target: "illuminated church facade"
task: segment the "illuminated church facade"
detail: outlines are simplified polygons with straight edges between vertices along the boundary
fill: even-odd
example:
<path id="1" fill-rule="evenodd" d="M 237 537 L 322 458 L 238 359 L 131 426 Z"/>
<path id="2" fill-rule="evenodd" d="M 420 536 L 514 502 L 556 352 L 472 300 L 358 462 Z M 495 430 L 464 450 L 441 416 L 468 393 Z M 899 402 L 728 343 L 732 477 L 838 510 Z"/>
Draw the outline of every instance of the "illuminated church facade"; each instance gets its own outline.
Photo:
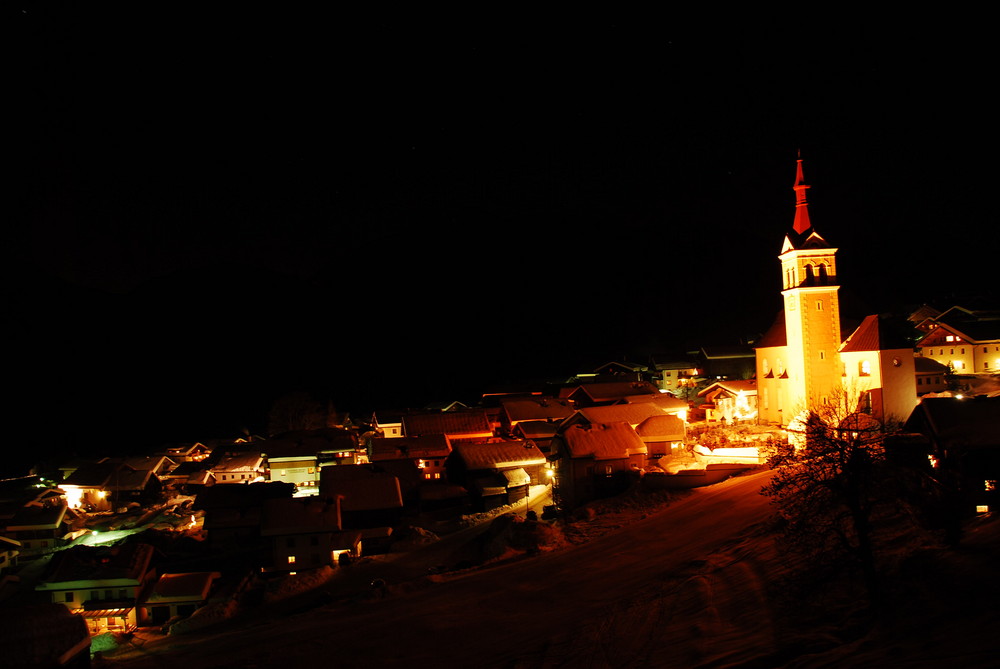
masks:
<path id="1" fill-rule="evenodd" d="M 841 328 L 836 248 L 832 247 L 811 225 L 801 158 L 798 159 L 794 189 L 797 196 L 793 228 L 785 237 L 779 256 L 781 271 L 783 307 L 778 317 L 756 347 L 756 376 L 758 384 L 758 419 L 760 423 L 786 425 L 805 409 L 814 409 L 846 398 L 856 398 L 859 410 L 868 412 L 878 419 L 906 419 L 917 402 L 913 351 L 911 347 L 890 348 L 877 315 L 868 316 L 849 336 L 844 337 Z"/>

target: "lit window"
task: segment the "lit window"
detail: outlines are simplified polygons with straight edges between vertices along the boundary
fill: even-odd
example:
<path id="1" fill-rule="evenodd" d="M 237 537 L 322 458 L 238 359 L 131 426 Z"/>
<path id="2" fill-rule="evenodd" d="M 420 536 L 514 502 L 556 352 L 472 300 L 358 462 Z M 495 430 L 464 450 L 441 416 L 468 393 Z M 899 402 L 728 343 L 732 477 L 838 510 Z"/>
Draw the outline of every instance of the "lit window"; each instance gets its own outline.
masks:
<path id="1" fill-rule="evenodd" d="M 871 372 L 871 368 L 870 361 L 866 360 L 860 361 L 859 372 L 861 376 L 869 376 Z"/>
<path id="2" fill-rule="evenodd" d="M 955 341 L 955 337 L 953 335 L 949 335 L 947 336 L 946 337 L 946 341 L 951 342 Z"/>
<path id="3" fill-rule="evenodd" d="M 441 476 L 440 473 L 435 473 L 434 476 L 435 479 L 440 479 Z"/>
<path id="4" fill-rule="evenodd" d="M 288 556 L 287 560 L 288 564 L 294 564 L 296 561 L 296 557 L 294 556 Z"/>
<path id="5" fill-rule="evenodd" d="M 989 506 L 987 505 L 977 505 L 976 508 L 976 512 L 979 513 L 988 513 L 989 511 Z"/>
<path id="6" fill-rule="evenodd" d="M 996 486 L 997 482 L 996 480 L 984 480 L 984 487 L 985 491 L 990 492 L 996 490 Z"/>

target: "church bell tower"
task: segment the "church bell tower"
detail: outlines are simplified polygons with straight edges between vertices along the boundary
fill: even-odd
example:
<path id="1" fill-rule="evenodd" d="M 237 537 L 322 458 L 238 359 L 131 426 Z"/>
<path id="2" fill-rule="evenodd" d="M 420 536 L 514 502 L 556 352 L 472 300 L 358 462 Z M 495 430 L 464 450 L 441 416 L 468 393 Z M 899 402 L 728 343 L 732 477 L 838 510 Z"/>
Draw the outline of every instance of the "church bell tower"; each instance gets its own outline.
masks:
<path id="1" fill-rule="evenodd" d="M 842 366 L 839 353 L 841 343 L 836 252 L 813 228 L 810 221 L 802 161 L 799 156 L 795 181 L 796 207 L 793 228 L 785 237 L 779 258 L 781 264 L 786 337 L 787 373 L 789 409 L 811 408 L 827 402 L 834 390 L 842 386 Z"/>

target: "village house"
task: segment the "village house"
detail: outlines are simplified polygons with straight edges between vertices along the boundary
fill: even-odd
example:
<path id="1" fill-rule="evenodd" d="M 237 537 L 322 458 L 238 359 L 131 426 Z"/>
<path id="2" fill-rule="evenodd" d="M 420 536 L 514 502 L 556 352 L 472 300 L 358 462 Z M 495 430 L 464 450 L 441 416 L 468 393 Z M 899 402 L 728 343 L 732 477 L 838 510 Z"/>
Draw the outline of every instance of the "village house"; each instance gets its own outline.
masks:
<path id="1" fill-rule="evenodd" d="M 227 453 L 220 458 L 219 462 L 210 469 L 216 484 L 245 484 L 265 480 L 264 457 L 256 450 L 241 452 Z"/>
<path id="2" fill-rule="evenodd" d="M 222 575 L 218 572 L 189 572 L 187 573 L 167 573 L 160 575 L 151 591 L 141 604 L 143 612 L 141 618 L 149 624 L 162 625 L 175 618 L 190 616 L 207 601 L 213 582 Z"/>
<path id="3" fill-rule="evenodd" d="M 572 400 L 538 396 L 540 397 L 526 397 L 510 398 L 501 400 L 500 425 L 502 430 L 509 434 L 520 424 L 524 422 L 557 424 L 572 414 L 575 408 Z"/>
<path id="4" fill-rule="evenodd" d="M 555 494 L 563 508 L 570 509 L 597 498 L 611 496 L 623 492 L 631 482 L 638 479 L 640 469 L 645 464 L 648 448 L 638 434 L 625 422 L 611 423 L 565 422 L 553 442 L 554 453 L 549 457 L 555 464 Z"/>
<path id="5" fill-rule="evenodd" d="M 194 442 L 189 444 L 181 444 L 170 446 L 161 451 L 158 455 L 162 455 L 179 464 L 185 462 L 199 462 L 208 458 L 211 454 L 211 448 L 200 442 Z"/>
<path id="6" fill-rule="evenodd" d="M 750 345 L 742 345 L 716 346 L 703 346 L 698 353 L 698 367 L 703 370 L 704 376 L 708 379 L 720 380 L 725 379 L 746 379 L 753 378 L 755 367 L 755 351 Z"/>
<path id="7" fill-rule="evenodd" d="M 216 550 L 226 550 L 236 547 L 253 548 L 260 539 L 261 517 L 264 501 L 271 498 L 291 498 L 295 489 L 292 484 L 276 482 L 259 482 L 241 486 L 219 485 L 206 487 L 199 491 L 192 505 L 192 509 L 204 511 L 203 527 L 210 545 Z"/>
<path id="8" fill-rule="evenodd" d="M 679 395 L 684 390 L 696 387 L 701 380 L 702 372 L 698 367 L 697 363 L 692 360 L 681 358 L 672 358 L 655 356 L 652 361 L 652 365 L 655 372 L 655 383 L 660 392 L 667 392 Z"/>
<path id="9" fill-rule="evenodd" d="M 916 343 L 918 355 L 940 362 L 956 374 L 1000 374 L 1000 313 L 993 311 L 974 310 L 956 306 L 922 323 L 926 332 Z"/>
<path id="10" fill-rule="evenodd" d="M 449 479 L 464 486 L 469 492 L 475 505 L 482 511 L 517 502 L 530 494 L 530 486 L 548 484 L 546 456 L 530 441 L 492 439 L 480 442 L 457 442 L 448 461 Z"/>
<path id="11" fill-rule="evenodd" d="M 603 406 L 621 403 L 631 396 L 643 396 L 650 397 L 660 394 L 658 388 L 648 381 L 613 381 L 611 382 L 585 383 L 567 387 L 561 391 L 560 397 L 572 400 L 577 407 L 583 408 L 597 406 Z"/>
<path id="12" fill-rule="evenodd" d="M 757 416 L 757 385 L 756 380 L 724 380 L 715 382 L 698 393 L 704 400 L 702 407 L 705 412 L 705 420 L 710 423 L 715 422 L 723 422 L 731 425 L 744 422 L 756 422 Z"/>
<path id="13" fill-rule="evenodd" d="M 491 437 L 494 433 L 485 409 L 471 409 L 466 410 L 423 412 L 405 414 L 402 418 L 404 433 L 407 437 L 414 437 L 430 435 L 445 435 L 450 443 L 461 440 L 477 440 Z"/>
<path id="14" fill-rule="evenodd" d="M 375 465 L 345 465 L 333 467 L 324 467 L 321 472 L 320 498 L 329 501 L 339 498 L 342 524 L 345 529 L 369 529 L 381 527 L 393 527 L 399 524 L 403 515 L 404 507 L 402 493 L 398 478 Z"/>
<path id="15" fill-rule="evenodd" d="M 54 556 L 47 572 L 35 588 L 37 592 L 46 594 L 53 603 L 63 604 L 73 613 L 84 618 L 92 635 L 110 631 L 127 632 L 133 630 L 141 622 L 137 612 L 137 603 L 143 596 L 155 577 L 155 573 L 151 566 L 153 546 L 137 542 L 122 542 L 109 547 L 74 546 L 58 553 Z"/>
<path id="16" fill-rule="evenodd" d="M 634 428 L 637 434 L 647 447 L 647 463 L 654 463 L 662 458 L 679 454 L 683 451 L 687 425 L 681 417 L 675 414 L 669 415 L 665 414 L 651 416 L 640 423 Z"/>
<path id="17" fill-rule="evenodd" d="M 1000 415 L 1000 397 L 977 396 L 963 399 L 948 397 L 922 399 L 904 423 L 902 433 L 922 435 L 925 444 L 923 448 L 936 477 L 944 479 L 950 487 L 957 489 L 964 513 L 983 512 L 998 508 L 1000 504 Z"/>
<path id="18" fill-rule="evenodd" d="M 18 556 L 19 560 L 28 561 L 52 553 L 66 544 L 70 530 L 67 518 L 68 508 L 62 489 L 48 487 L 37 477 L 32 476 L 0 481 L 0 536 L 17 543 L 16 551 L 11 555 L 11 546 L 7 544 L 8 559 Z"/>
<path id="19" fill-rule="evenodd" d="M 396 461 L 410 461 L 419 471 L 422 481 L 428 483 L 444 483 L 448 481 L 445 465 L 446 460 L 452 449 L 447 436 L 443 434 L 428 434 L 421 436 L 388 438 L 378 437 L 371 439 L 371 461 L 379 464 Z"/>
<path id="20" fill-rule="evenodd" d="M 135 467 L 126 460 L 115 460 L 106 458 L 96 462 L 81 464 L 60 484 L 60 488 L 65 491 L 67 502 L 70 508 L 81 509 L 92 512 L 115 511 L 131 503 L 146 503 L 156 498 L 162 490 L 162 484 L 155 472 L 156 468 L 166 469 L 165 458 L 134 460 L 141 467 Z"/>
<path id="21" fill-rule="evenodd" d="M 340 499 L 336 497 L 327 501 L 314 497 L 305 499 L 279 498 L 264 500 L 261 528 L 261 536 L 268 540 L 270 545 L 270 562 L 265 567 L 265 571 L 293 572 L 337 565 L 342 555 L 357 557 L 361 555 L 362 545 L 362 533 L 357 530 L 343 530 L 341 526 Z"/>
<path id="22" fill-rule="evenodd" d="M 921 396 L 930 393 L 940 393 L 948 390 L 948 376 L 951 372 L 947 366 L 929 357 L 915 357 L 914 362 L 917 392 Z"/>

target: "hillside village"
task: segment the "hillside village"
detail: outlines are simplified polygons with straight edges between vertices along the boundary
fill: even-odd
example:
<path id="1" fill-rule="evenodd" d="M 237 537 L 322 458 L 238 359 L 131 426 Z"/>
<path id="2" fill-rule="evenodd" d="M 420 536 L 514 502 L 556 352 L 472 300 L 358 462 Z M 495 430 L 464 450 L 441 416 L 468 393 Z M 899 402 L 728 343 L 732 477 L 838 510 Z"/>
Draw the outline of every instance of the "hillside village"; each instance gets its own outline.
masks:
<path id="1" fill-rule="evenodd" d="M 276 408 L 273 434 L 168 445 L 153 453 L 48 462 L 0 484 L 0 609 L 30 622 L 40 644 L 56 653 L 41 666 L 87 666 L 91 651 L 141 630 L 157 634 L 180 634 L 218 620 L 218 602 L 244 603 L 311 574 L 321 584 L 333 572 L 389 557 L 507 514 L 540 526 L 561 524 L 596 502 L 636 491 L 654 497 L 712 485 L 739 474 L 767 468 L 771 456 L 786 447 L 804 408 L 828 403 L 834 387 L 855 391 L 856 411 L 898 426 L 897 450 L 930 472 L 947 470 L 961 481 L 961 513 L 968 517 L 995 507 L 1000 465 L 1000 312 L 986 304 L 923 306 L 900 319 L 871 314 L 850 325 L 841 321 L 835 251 L 809 222 L 801 160 L 795 181 L 796 217 L 780 253 L 783 310 L 762 338 L 741 346 L 704 348 L 638 362 L 614 361 L 567 376 L 563 382 L 489 391 L 473 406 L 458 402 L 415 410 L 375 409 L 371 416 L 347 416 L 324 410 L 309 398 L 292 397 Z M 439 572 L 476 566 L 469 563 L 434 565 Z"/>

